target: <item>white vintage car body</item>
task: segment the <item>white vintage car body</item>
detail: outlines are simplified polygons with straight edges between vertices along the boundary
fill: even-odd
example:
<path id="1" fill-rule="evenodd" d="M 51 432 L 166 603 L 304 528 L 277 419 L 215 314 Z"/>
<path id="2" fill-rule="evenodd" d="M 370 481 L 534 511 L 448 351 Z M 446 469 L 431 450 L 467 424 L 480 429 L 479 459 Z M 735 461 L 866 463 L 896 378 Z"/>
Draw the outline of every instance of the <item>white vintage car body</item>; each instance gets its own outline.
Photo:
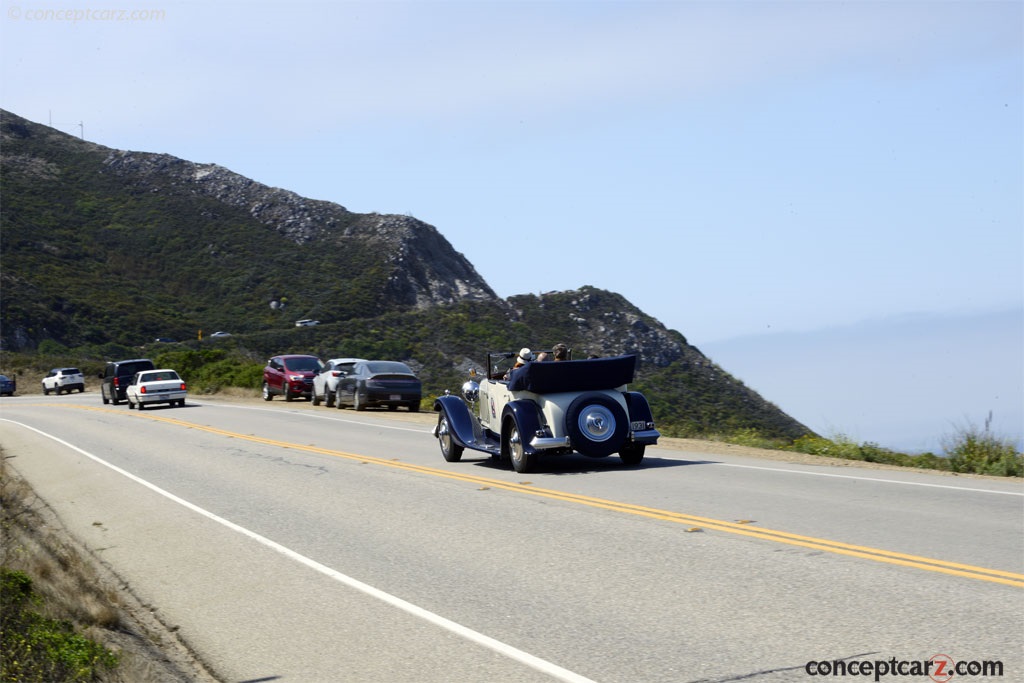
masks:
<path id="1" fill-rule="evenodd" d="M 447 394 L 435 399 L 434 410 L 440 414 L 433 434 L 439 441 L 443 457 L 450 462 L 459 461 L 465 448 L 486 452 L 494 457 L 510 460 L 516 472 L 527 472 L 536 467 L 539 455 L 577 452 L 592 457 L 604 457 L 617 452 L 626 465 L 636 465 L 642 461 L 646 445 L 655 445 L 660 435 L 655 428 L 649 405 L 642 394 L 626 390 L 632 380 L 638 358 L 634 355 L 584 360 L 534 361 L 506 375 L 506 368 L 516 353 L 490 353 L 486 377 L 472 379 L 463 385 L 463 398 Z"/>
<path id="2" fill-rule="evenodd" d="M 161 369 L 141 371 L 135 374 L 126 388 L 125 394 L 129 409 L 137 408 L 141 410 L 147 406 L 162 403 L 173 405 L 184 406 L 187 393 L 187 385 L 173 369 Z"/>

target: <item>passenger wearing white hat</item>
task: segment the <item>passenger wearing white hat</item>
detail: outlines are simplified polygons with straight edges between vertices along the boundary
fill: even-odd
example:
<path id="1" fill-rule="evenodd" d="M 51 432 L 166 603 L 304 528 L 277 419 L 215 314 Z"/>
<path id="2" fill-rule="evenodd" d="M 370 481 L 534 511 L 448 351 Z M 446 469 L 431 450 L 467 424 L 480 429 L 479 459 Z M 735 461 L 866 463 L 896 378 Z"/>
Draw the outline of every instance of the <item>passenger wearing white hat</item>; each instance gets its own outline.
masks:
<path id="1" fill-rule="evenodd" d="M 506 380 L 510 379 L 512 371 L 525 365 L 534 360 L 534 355 L 529 347 L 523 347 L 519 352 L 514 365 L 508 370 L 504 376 L 505 381 Z"/>

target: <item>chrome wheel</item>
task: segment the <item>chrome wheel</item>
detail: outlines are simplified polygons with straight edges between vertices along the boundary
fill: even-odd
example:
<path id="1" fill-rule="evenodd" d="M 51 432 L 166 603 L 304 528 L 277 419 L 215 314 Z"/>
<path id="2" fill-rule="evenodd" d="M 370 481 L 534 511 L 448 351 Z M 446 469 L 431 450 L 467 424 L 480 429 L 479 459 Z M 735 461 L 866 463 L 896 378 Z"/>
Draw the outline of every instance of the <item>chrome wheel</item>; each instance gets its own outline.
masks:
<path id="1" fill-rule="evenodd" d="M 535 467 L 537 458 L 536 454 L 527 454 L 517 425 L 513 424 L 507 433 L 507 438 L 506 447 L 514 470 L 518 473 L 526 473 L 532 471 Z"/>
<path id="2" fill-rule="evenodd" d="M 444 459 L 448 462 L 456 462 L 460 460 L 464 451 L 464 447 L 456 444 L 453 439 L 451 432 L 450 425 L 446 416 L 442 413 L 439 417 L 437 436 Z"/>

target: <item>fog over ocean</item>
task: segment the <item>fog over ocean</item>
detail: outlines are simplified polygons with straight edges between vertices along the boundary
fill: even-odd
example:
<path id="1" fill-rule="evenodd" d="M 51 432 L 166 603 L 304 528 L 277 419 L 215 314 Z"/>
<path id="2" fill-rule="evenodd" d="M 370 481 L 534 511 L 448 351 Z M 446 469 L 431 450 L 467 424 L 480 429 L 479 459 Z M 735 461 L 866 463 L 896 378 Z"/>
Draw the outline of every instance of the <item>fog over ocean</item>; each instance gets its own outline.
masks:
<path id="1" fill-rule="evenodd" d="M 808 331 L 755 335 L 697 345 L 702 352 L 734 376 L 807 426 L 826 437 L 842 434 L 860 443 L 871 442 L 900 452 L 942 452 L 942 439 L 971 424 L 983 428 L 991 410 L 991 430 L 998 436 L 1014 439 L 1024 449 L 1024 310 L 1014 309 L 981 314 L 918 314 L 862 322 L 848 326 Z"/>

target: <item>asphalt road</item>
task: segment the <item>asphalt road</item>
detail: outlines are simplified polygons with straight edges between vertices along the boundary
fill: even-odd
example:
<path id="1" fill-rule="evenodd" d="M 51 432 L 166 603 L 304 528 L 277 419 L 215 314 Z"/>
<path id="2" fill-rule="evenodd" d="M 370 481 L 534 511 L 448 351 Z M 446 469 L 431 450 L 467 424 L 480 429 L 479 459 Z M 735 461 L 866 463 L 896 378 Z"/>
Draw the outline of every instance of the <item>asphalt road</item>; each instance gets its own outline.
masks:
<path id="1" fill-rule="evenodd" d="M 809 465 L 650 447 L 643 467 L 623 468 L 617 459 L 548 458 L 539 472 L 520 476 L 468 451 L 461 463 L 445 463 L 430 432 L 432 414 L 340 411 L 303 403 L 191 400 L 187 407 L 138 410 L 102 405 L 96 392 L 0 399 L 0 442 L 10 463 L 55 510 L 72 533 L 99 555 L 224 681 L 485 682 L 517 681 L 686 682 L 696 681 L 943 680 L 938 669 L 958 662 L 966 673 L 998 661 L 1005 681 L 1024 681 L 1024 489 L 1021 482 L 904 471 Z"/>

